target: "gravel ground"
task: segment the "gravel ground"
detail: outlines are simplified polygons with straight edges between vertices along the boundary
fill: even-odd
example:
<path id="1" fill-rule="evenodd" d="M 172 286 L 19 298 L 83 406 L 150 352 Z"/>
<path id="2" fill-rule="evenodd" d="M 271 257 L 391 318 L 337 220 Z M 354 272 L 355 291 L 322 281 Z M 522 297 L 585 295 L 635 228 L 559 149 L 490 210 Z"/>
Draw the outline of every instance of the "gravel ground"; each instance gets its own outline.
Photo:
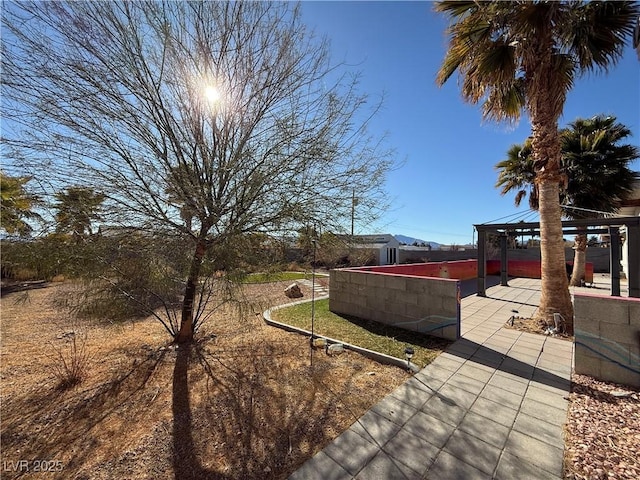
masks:
<path id="1" fill-rule="evenodd" d="M 637 480 L 640 476 L 640 390 L 625 386 L 596 380 L 592 377 L 574 374 L 566 427 L 565 446 L 565 478 L 573 480 L 620 479 Z"/>

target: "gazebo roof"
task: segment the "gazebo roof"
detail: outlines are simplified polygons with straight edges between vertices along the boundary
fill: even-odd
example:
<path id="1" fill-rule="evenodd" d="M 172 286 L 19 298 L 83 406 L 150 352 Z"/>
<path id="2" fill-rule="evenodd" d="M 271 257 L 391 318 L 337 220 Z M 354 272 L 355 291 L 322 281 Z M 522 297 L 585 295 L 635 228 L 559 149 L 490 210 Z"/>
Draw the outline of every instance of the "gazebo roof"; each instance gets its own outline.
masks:
<path id="1" fill-rule="evenodd" d="M 587 229 L 587 233 L 606 233 L 609 227 L 634 226 L 640 226 L 640 217 L 612 217 L 610 218 L 597 218 L 570 220 L 562 221 L 563 234 L 577 233 L 578 229 L 582 230 Z M 479 232 L 483 231 L 493 233 L 512 233 L 519 236 L 528 234 L 535 235 L 539 234 L 540 222 L 512 222 L 510 223 L 496 223 L 474 224 L 475 229 Z"/>

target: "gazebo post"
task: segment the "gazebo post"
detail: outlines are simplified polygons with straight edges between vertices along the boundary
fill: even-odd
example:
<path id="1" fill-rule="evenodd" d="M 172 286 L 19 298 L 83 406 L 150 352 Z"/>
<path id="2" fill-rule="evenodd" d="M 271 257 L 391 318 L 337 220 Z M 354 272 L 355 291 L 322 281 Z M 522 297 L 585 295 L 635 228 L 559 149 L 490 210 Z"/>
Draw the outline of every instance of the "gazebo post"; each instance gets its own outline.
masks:
<path id="1" fill-rule="evenodd" d="M 486 253 L 485 249 L 486 245 L 486 230 L 478 228 L 478 244 L 477 267 L 477 295 L 484 297 L 486 296 Z"/>
<path id="2" fill-rule="evenodd" d="M 626 240 L 627 244 L 628 277 L 629 297 L 640 298 L 640 225 L 627 225 L 627 236 Z"/>
<path id="3" fill-rule="evenodd" d="M 507 242 L 508 236 L 507 232 L 502 232 L 500 235 L 501 262 L 501 286 L 508 286 L 508 255 L 507 250 L 508 244 Z"/>
<path id="4" fill-rule="evenodd" d="M 620 243 L 619 228 L 615 226 L 609 226 L 610 244 L 610 264 L 611 286 L 611 296 L 620 296 Z"/>

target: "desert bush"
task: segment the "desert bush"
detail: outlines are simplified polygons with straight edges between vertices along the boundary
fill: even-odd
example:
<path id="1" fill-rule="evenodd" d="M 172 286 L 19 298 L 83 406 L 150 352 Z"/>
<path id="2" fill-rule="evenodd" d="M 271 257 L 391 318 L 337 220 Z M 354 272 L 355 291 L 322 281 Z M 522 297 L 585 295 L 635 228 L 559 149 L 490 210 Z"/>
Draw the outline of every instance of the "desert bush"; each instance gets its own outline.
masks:
<path id="1" fill-rule="evenodd" d="M 30 241 L 12 243 L 3 257 L 3 272 L 22 278 L 51 280 L 63 278 L 69 280 L 65 293 L 56 300 L 57 306 L 65 309 L 75 318 L 115 322 L 155 316 L 173 336 L 176 330 L 181 312 L 186 280 L 190 266 L 193 241 L 189 237 L 125 228 L 108 228 L 99 235 L 84 236 L 81 242 L 66 235 L 56 234 Z M 240 283 L 247 272 L 282 271 L 283 245 L 264 234 L 226 236 L 211 246 L 202 264 L 196 302 L 196 316 L 206 316 L 205 307 L 210 301 L 212 309 L 232 298 L 234 283 Z"/>
<path id="2" fill-rule="evenodd" d="M 2 240 L 2 277 L 18 280 L 50 280 L 54 277 L 62 275 L 71 278 L 76 278 L 83 275 L 86 271 L 94 268 L 95 260 L 107 246 L 108 242 L 99 237 L 91 237 L 82 242 L 74 242 L 69 235 L 52 234 L 45 237 L 18 241 Z"/>
<path id="3" fill-rule="evenodd" d="M 375 251 L 368 249 L 353 249 L 350 253 L 348 258 L 349 262 L 349 266 L 370 266 L 377 265 L 378 259 Z"/>
<path id="4" fill-rule="evenodd" d="M 102 245 L 92 251 L 94 262 L 77 275 L 75 286 L 63 300 L 67 308 L 80 318 L 93 318 L 118 322 L 134 318 L 146 317 L 161 307 L 173 308 L 180 302 L 183 286 L 183 280 L 188 264 L 185 243 L 179 239 L 148 236 L 140 234 L 128 234 L 101 240 Z"/>
<path id="5" fill-rule="evenodd" d="M 37 250 L 31 241 L 21 241 L 1 240 L 1 247 L 2 252 L 1 263 L 1 275 L 3 279 L 10 279 L 18 281 L 46 279 L 42 271 L 42 267 L 38 266 L 36 259 L 37 257 Z"/>
<path id="6" fill-rule="evenodd" d="M 41 278 L 36 270 L 27 268 L 16 268 L 12 269 L 7 277 L 19 282 L 23 281 L 38 280 Z"/>
<path id="7" fill-rule="evenodd" d="M 298 262 L 290 262 L 285 265 L 284 271 L 301 272 L 305 272 L 309 269 L 306 266 L 302 265 Z"/>
<path id="8" fill-rule="evenodd" d="M 50 367 L 53 374 L 58 383 L 58 388 L 63 389 L 70 388 L 81 383 L 86 377 L 88 373 L 91 359 L 87 347 L 87 333 L 80 335 L 76 331 L 72 331 L 63 333 L 64 345 L 57 345 L 51 344 L 55 353 L 50 355 Z"/>
<path id="9" fill-rule="evenodd" d="M 76 317 L 117 323 L 152 316 L 158 320 L 172 336 L 179 326 L 186 279 L 190 265 L 191 242 L 188 238 L 141 232 L 130 232 L 122 235 L 111 236 L 108 243 L 94 259 L 95 264 L 70 286 L 69 292 L 59 301 Z M 227 242 L 217 244 L 203 261 L 194 308 L 197 324 L 206 319 L 212 310 L 232 297 L 234 280 L 239 276 L 235 274 L 246 262 L 247 256 L 237 250 L 238 244 Z"/>

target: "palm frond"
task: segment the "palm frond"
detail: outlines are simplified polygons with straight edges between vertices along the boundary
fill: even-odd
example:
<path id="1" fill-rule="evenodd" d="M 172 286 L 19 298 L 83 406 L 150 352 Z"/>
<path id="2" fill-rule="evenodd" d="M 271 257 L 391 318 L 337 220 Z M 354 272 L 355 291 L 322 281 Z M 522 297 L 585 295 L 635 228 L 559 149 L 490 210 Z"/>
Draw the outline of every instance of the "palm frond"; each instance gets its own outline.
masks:
<path id="1" fill-rule="evenodd" d="M 577 119 L 561 132 L 562 158 L 562 168 L 568 179 L 567 189 L 564 194 L 563 203 L 584 209 L 605 212 L 614 212 L 619 206 L 620 202 L 629 196 L 633 191 L 634 183 L 638 177 L 638 173 L 630 170 L 629 166 L 631 162 L 640 157 L 640 153 L 637 147 L 627 144 L 618 144 L 631 134 L 627 127 L 617 122 L 615 117 L 599 115 L 588 119 Z M 566 216 L 572 218 L 576 215 L 585 216 L 585 210 L 567 210 Z"/>
<path id="2" fill-rule="evenodd" d="M 496 164 L 494 168 L 499 171 L 496 188 L 501 188 L 500 195 L 505 195 L 513 191 L 516 191 L 514 202 L 518 207 L 529 192 L 530 204 L 532 204 L 532 198 L 536 197 L 533 202 L 537 205 L 537 199 L 534 186 L 535 174 L 531 152 L 531 142 L 528 141 L 521 145 L 519 144 L 512 145 L 507 152 L 507 158 Z"/>
<path id="3" fill-rule="evenodd" d="M 515 206 L 520 206 L 522 199 L 526 197 L 527 193 L 527 191 L 525 190 L 519 190 L 516 195 L 514 199 L 514 202 Z"/>
<path id="4" fill-rule="evenodd" d="M 570 4 L 567 8 L 568 12 L 566 16 L 567 21 L 559 25 L 559 36 L 567 47 L 568 52 L 576 58 L 581 70 L 587 71 L 600 70 L 606 71 L 621 58 L 625 42 L 633 33 L 634 24 L 640 12 L 637 2 L 621 1 L 613 2 L 577 2 Z"/>
<path id="5" fill-rule="evenodd" d="M 452 17 L 459 17 L 467 15 L 473 11 L 478 6 L 476 1 L 466 1 L 446 0 L 444 1 L 439 1 L 434 4 L 434 10 L 438 12 L 448 13 Z"/>
<path id="6" fill-rule="evenodd" d="M 523 79 L 519 78 L 509 84 L 491 89 L 483 106 L 483 115 L 487 118 L 498 120 L 498 121 L 508 119 L 518 120 L 522 111 L 526 105 L 525 89 Z"/>
<path id="7" fill-rule="evenodd" d="M 448 16 L 451 22 L 449 29 L 449 48 L 437 77 L 437 84 L 442 85 L 457 71 L 462 78 L 461 91 L 464 100 L 473 103 L 484 102 L 483 111 L 484 117 L 499 120 L 517 118 L 519 106 L 526 105 L 533 119 L 540 110 L 536 105 L 545 105 L 546 122 L 557 121 L 563 110 L 567 92 L 571 89 L 577 76 L 591 70 L 605 70 L 620 58 L 626 37 L 632 33 L 640 8 L 635 2 L 592 2 L 574 1 L 570 2 L 492 1 L 442 1 L 435 4 L 435 10 Z M 516 84 L 517 79 L 522 79 L 522 84 Z"/>

